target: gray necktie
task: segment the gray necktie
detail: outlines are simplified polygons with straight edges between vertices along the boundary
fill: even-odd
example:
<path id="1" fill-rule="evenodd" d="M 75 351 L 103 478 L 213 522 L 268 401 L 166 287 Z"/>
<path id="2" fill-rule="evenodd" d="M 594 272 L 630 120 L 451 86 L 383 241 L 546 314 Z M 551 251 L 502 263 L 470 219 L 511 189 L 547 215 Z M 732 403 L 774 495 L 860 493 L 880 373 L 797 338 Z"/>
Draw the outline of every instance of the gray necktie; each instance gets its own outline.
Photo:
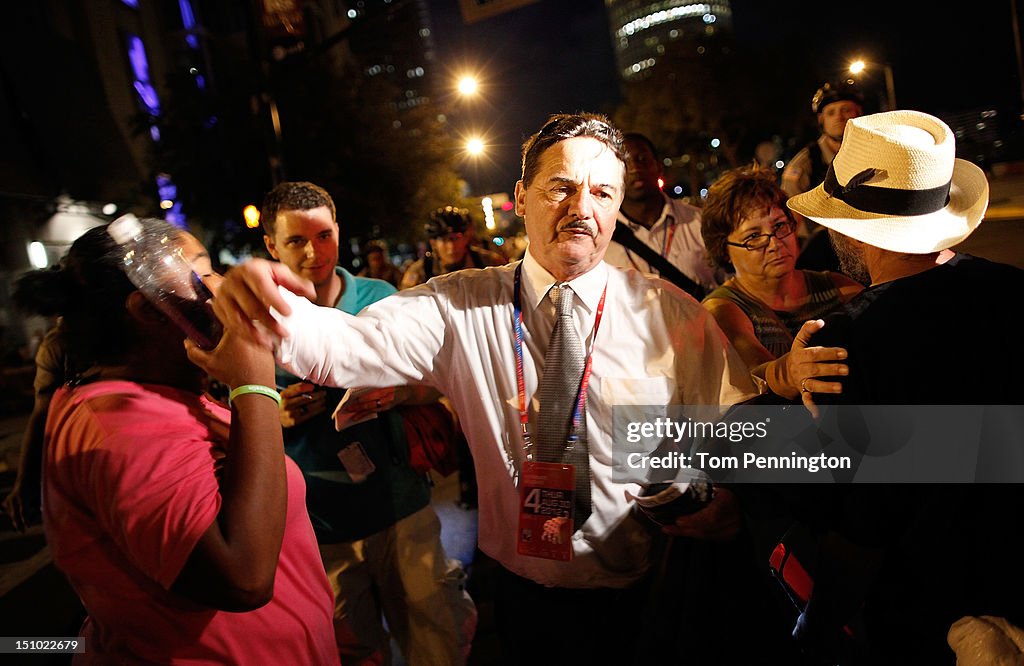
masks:
<path id="1" fill-rule="evenodd" d="M 556 309 L 556 319 L 545 357 L 544 373 L 540 379 L 537 393 L 539 402 L 536 435 L 539 460 L 545 462 L 564 462 L 575 466 L 576 496 L 576 512 L 575 527 L 580 528 L 591 512 L 589 460 L 586 432 L 585 412 L 581 414 L 580 426 L 576 432 L 578 439 L 572 451 L 566 451 L 567 440 L 571 430 L 573 413 L 576 405 L 585 362 L 583 345 L 574 327 L 572 314 L 574 293 L 568 285 L 554 286 L 548 293 Z"/>

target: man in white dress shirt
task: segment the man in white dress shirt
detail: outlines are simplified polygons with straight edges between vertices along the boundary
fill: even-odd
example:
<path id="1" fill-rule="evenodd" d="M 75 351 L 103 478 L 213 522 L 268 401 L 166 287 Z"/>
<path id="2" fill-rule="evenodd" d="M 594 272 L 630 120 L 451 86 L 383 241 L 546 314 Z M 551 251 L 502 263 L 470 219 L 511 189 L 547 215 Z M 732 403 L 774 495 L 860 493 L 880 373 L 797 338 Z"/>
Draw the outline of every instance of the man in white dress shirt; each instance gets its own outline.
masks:
<path id="1" fill-rule="evenodd" d="M 602 261 L 611 238 L 624 189 L 624 155 L 621 134 L 602 116 L 590 114 L 554 115 L 523 147 L 522 178 L 515 187 L 516 213 L 524 217 L 530 245 L 522 263 L 446 274 L 377 302 L 355 316 L 315 305 L 288 292 L 307 294 L 310 287 L 280 264 L 253 260 L 229 272 L 214 307 L 230 331 L 260 336 L 275 348 L 279 364 L 319 385 L 391 386 L 410 383 L 431 385 L 450 398 L 461 415 L 477 469 L 480 492 L 479 547 L 503 567 L 495 597 L 496 621 L 504 655 L 512 662 L 529 657 L 554 664 L 559 650 L 574 663 L 591 651 L 596 659 L 618 654 L 628 660 L 635 633 L 628 628 L 641 614 L 643 581 L 651 565 L 652 525 L 636 515 L 624 492 L 638 493 L 638 485 L 612 481 L 613 406 L 623 404 L 658 405 L 729 405 L 755 395 L 749 374 L 708 313 L 696 301 L 660 278 L 611 267 Z M 592 514 L 572 532 L 569 561 L 520 554 L 517 544 L 521 500 L 516 483 L 525 458 L 521 405 L 534 401 L 556 315 L 547 291 L 565 283 L 571 288 L 573 324 L 591 358 L 591 371 L 584 396 Z M 597 636 L 615 634 L 610 640 L 564 641 L 563 636 L 582 630 Z M 517 349 L 514 323 L 517 301 L 521 315 L 521 355 Z M 535 430 L 532 404 L 528 428 Z M 555 652 L 536 653 L 538 645 Z"/>
<path id="2" fill-rule="evenodd" d="M 637 240 L 647 246 L 698 286 L 699 291 L 688 289 L 689 293 L 706 294 L 721 284 L 724 276 L 718 274 L 708 256 L 701 232 L 701 212 L 699 208 L 669 197 L 663 191 L 660 181 L 664 175 L 664 168 L 650 139 L 643 134 L 631 132 L 624 134 L 624 145 L 627 151 L 624 196 L 617 219 Z M 659 267 L 617 241 L 617 237 L 609 246 L 604 260 L 613 265 L 652 273 L 671 280 Z"/>

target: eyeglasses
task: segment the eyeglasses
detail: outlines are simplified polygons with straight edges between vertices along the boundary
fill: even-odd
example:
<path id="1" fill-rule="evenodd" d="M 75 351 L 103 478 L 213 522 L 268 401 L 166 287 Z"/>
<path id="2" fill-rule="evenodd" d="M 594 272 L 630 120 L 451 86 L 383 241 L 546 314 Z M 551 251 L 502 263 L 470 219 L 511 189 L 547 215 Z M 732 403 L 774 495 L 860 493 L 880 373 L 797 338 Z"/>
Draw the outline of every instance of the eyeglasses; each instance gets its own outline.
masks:
<path id="1" fill-rule="evenodd" d="M 794 224 L 789 221 L 783 221 L 775 224 L 772 228 L 772 233 L 764 234 L 758 233 L 750 236 L 740 243 L 726 241 L 726 245 L 741 247 L 749 251 L 753 251 L 765 249 L 770 243 L 772 236 L 781 241 L 790 236 L 794 230 Z"/>

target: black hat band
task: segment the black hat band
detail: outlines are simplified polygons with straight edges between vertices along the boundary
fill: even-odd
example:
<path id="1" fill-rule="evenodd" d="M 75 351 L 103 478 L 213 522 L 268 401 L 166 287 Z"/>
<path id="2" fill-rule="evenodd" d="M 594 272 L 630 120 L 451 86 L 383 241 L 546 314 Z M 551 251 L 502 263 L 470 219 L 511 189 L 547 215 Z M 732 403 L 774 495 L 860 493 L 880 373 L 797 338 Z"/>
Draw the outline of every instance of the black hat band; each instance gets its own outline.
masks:
<path id="1" fill-rule="evenodd" d="M 951 180 L 943 185 L 933 188 L 921 190 L 907 190 L 877 187 L 863 184 L 879 170 L 868 169 L 857 174 L 845 186 L 838 183 L 833 166 L 829 165 L 823 188 L 830 197 L 836 198 L 861 211 L 880 214 L 910 216 L 930 214 L 942 209 L 948 204 Z"/>

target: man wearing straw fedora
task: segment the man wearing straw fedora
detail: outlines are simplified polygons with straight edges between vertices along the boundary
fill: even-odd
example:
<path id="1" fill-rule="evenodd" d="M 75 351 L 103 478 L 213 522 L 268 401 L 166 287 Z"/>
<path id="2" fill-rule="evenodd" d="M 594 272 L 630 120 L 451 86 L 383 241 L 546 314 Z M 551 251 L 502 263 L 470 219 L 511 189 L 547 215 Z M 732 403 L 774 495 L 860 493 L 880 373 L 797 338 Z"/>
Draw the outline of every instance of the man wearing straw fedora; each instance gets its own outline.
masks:
<path id="1" fill-rule="evenodd" d="M 849 372 L 837 401 L 850 405 L 1024 405 L 1024 355 L 1020 329 L 1008 322 L 1016 298 L 1024 292 L 1024 271 L 952 251 L 980 225 L 987 207 L 989 187 L 982 169 L 955 156 L 955 139 L 949 127 L 936 117 L 903 109 L 849 120 L 842 145 L 822 184 L 789 200 L 788 207 L 827 228 L 845 272 L 871 286 L 831 316 L 811 344 L 847 348 Z M 1020 626 L 1024 607 L 1015 591 L 1024 589 L 1020 553 L 1024 544 L 1024 485 L 976 484 L 854 484 L 828 491 L 829 501 L 816 500 L 813 519 L 826 535 L 819 543 L 821 556 L 814 594 L 794 633 L 803 643 L 833 655 L 844 624 L 862 607 L 868 663 L 953 663 L 954 655 L 946 644 L 946 631 L 962 615 L 1003 616 Z M 814 393 L 827 378 L 805 380 L 802 390 Z"/>
<path id="2" fill-rule="evenodd" d="M 1024 384 L 1008 380 L 1010 369 L 1021 369 L 1020 331 L 995 323 L 1010 304 L 1006 298 L 1024 286 L 1024 271 L 950 250 L 967 238 L 981 223 L 988 204 L 989 187 L 983 170 L 955 156 L 955 140 L 950 128 L 937 118 L 917 111 L 892 111 L 849 120 L 842 146 L 823 183 L 811 191 L 789 198 L 788 207 L 828 228 L 845 272 L 871 286 L 837 313 L 814 341 L 842 339 L 851 356 L 850 377 L 844 380 L 843 402 L 854 404 L 963 404 L 1024 402 Z M 818 380 L 810 379 L 803 388 L 814 392 Z M 854 373 L 858 363 L 872 372 Z M 854 350 L 865 351 L 855 361 Z"/>

